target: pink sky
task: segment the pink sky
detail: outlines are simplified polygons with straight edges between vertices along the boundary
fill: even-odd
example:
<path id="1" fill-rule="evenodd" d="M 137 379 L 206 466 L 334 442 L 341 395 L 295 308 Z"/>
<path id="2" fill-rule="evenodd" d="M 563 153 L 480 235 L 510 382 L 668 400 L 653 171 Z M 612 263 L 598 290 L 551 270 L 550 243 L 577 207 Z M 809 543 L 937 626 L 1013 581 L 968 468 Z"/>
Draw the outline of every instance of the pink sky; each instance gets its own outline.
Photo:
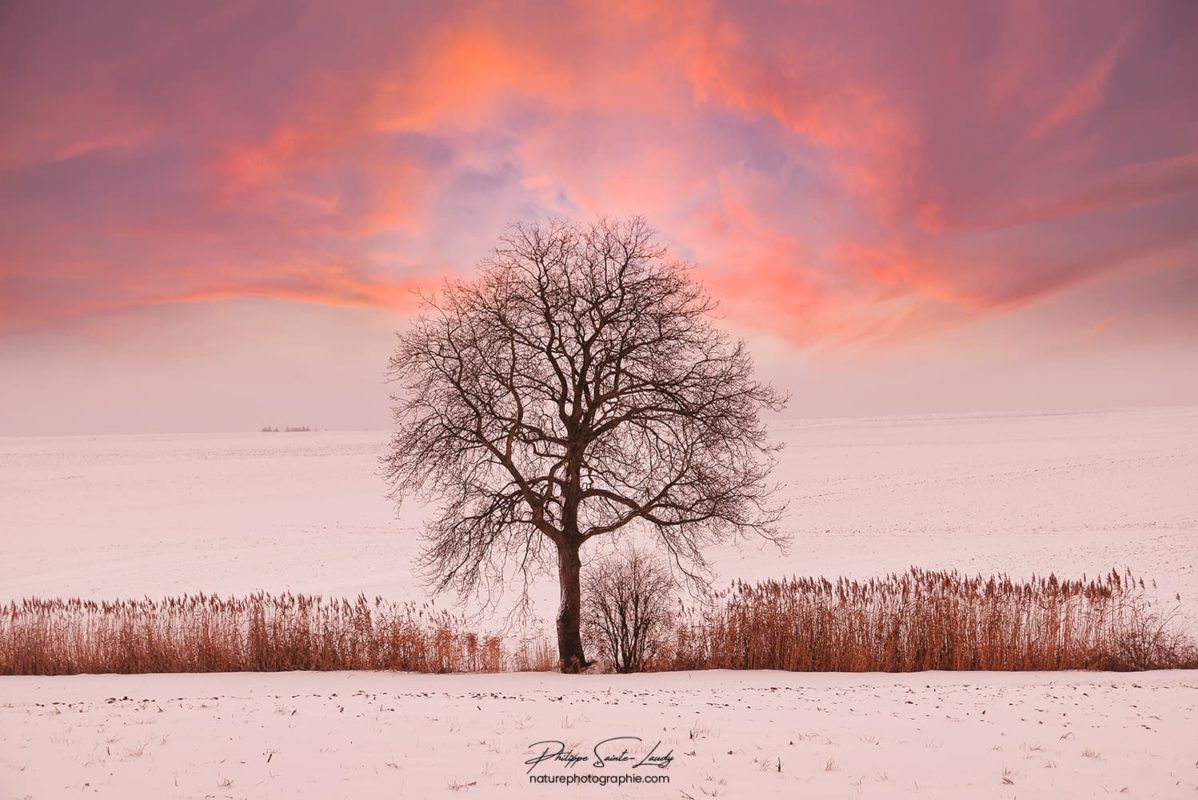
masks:
<path id="1" fill-rule="evenodd" d="M 643 213 L 720 299 L 727 325 L 752 340 L 763 373 L 794 394 L 790 416 L 1108 407 L 1198 402 L 1198 5 L 1188 2 L 820 3 L 534 3 L 6 3 L 0 15 L 0 433 L 211 430 L 294 424 L 341 428 L 384 427 L 388 420 L 382 375 L 393 332 L 404 325 L 414 288 L 434 286 L 442 274 L 468 275 L 509 220 Z"/>

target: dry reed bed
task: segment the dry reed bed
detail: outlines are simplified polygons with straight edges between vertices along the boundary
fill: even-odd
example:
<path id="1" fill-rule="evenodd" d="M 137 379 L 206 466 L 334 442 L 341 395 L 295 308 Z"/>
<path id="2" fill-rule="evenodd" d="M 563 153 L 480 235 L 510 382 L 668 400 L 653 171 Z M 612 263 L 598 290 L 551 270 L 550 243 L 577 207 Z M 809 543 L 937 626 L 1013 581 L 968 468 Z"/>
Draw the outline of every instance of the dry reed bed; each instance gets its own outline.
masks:
<path id="1" fill-rule="evenodd" d="M 1143 582 L 1116 571 L 1096 580 L 1062 581 L 1052 576 L 1021 582 L 1003 576 L 984 578 L 914 569 L 906 573 L 862 582 L 808 578 L 735 585 L 706 609 L 681 612 L 656 644 L 649 670 L 726 669 L 776 669 L 794 671 L 1043 670 L 1131 670 L 1198 666 L 1194 645 L 1149 606 Z M 544 637 L 516 641 L 464 631 L 462 620 L 444 611 L 359 596 L 356 600 L 258 593 L 241 599 L 206 595 L 108 602 L 31 599 L 0 606 L 0 674 L 48 674 L 321 670 L 396 670 L 426 672 L 491 672 L 553 669 L 557 658 Z"/>
<path id="2" fill-rule="evenodd" d="M 901 672 L 928 670 L 1136 670 L 1198 666 L 1198 656 L 1191 641 L 1171 625 L 1171 616 L 1154 612 L 1145 583 L 1117 570 L 1095 580 L 1060 580 L 1053 576 L 1017 582 L 1004 575 L 984 579 L 952 572 L 916 570 L 865 581 L 807 578 L 734 585 L 709 612 L 684 612 L 651 669 L 775 669 L 792 671 Z"/>
<path id="3" fill-rule="evenodd" d="M 30 599 L 0 607 L 0 674 L 50 675 L 104 673 L 330 670 L 396 670 L 426 672 L 490 672 L 552 669 L 554 661 L 547 641 L 526 640 L 510 645 L 498 636 L 480 636 L 462 629 L 462 621 L 445 611 L 360 596 L 354 601 L 288 594 L 278 595 L 260 593 L 239 599 L 200 594 L 174 598 L 106 602 Z"/>

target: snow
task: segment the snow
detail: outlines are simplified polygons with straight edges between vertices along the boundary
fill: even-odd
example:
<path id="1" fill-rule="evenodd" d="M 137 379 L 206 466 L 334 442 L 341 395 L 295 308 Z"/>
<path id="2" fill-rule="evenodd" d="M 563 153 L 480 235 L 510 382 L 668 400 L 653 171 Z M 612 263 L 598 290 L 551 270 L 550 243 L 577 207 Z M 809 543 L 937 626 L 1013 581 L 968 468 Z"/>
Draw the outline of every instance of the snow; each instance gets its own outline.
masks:
<path id="1" fill-rule="evenodd" d="M 526 673 L 498 676 L 370 673 L 95 676 L 3 679 L 0 703 L 0 798 L 85 796 L 104 798 L 364 798 L 504 797 L 749 798 L 871 798 L 1188 797 L 1198 790 L 1197 745 L 1198 674 L 1174 672 L 1132 674 L 1044 673 L 805 674 L 716 672 L 622 676 L 568 676 Z M 605 786 L 529 784 L 529 760 L 559 748 L 543 742 L 561 742 L 586 760 L 570 769 L 556 760 L 531 765 L 532 775 L 665 775 L 670 783 Z M 605 739 L 638 736 L 629 751 L 634 760 L 593 767 L 593 751 Z M 660 740 L 657 756 L 672 755 L 668 768 L 632 767 Z"/>
<path id="2" fill-rule="evenodd" d="M 891 797 L 1192 796 L 1198 785 L 1198 747 L 1194 746 L 1198 676 L 1191 673 L 824 675 L 717 672 L 635 676 L 324 674 L 0 678 L 0 798 L 90 795 L 113 797 L 550 797 L 572 792 L 608 797 Z M 780 464 L 793 543 L 785 555 L 758 541 L 714 552 L 715 584 L 795 574 L 869 576 L 912 566 L 1075 576 L 1126 567 L 1182 598 L 1182 620 L 1194 627 L 1198 574 L 1198 408 L 1125 411 L 779 422 L 773 433 L 787 444 Z M 424 506 L 408 502 L 397 515 L 378 472 L 384 431 L 208 435 L 0 438 L 0 602 L 28 596 L 107 598 L 204 592 L 239 594 L 260 590 L 427 599 L 412 570 Z M 587 749 L 600 738 L 637 735 L 675 749 L 669 785 L 559 786 L 526 783 L 529 743 L 560 738 Z M 534 592 L 541 617 L 551 618 L 556 591 L 548 578 Z"/>
<path id="3" fill-rule="evenodd" d="M 759 540 L 714 552 L 716 583 L 793 574 L 868 576 L 918 566 L 981 572 L 1091 574 L 1125 567 L 1188 599 L 1198 597 L 1198 407 L 1135 411 L 780 422 L 773 435 L 786 444 L 777 473 L 791 506 L 784 525 L 794 538 L 787 556 Z M 35 595 L 104 598 L 196 592 L 245 593 L 260 589 L 348 596 L 380 594 L 400 601 L 427 597 L 411 570 L 426 507 L 408 501 L 397 515 L 378 470 L 387 436 L 385 431 L 0 439 L 0 601 Z M 556 592 L 550 576 L 538 587 L 543 615 L 551 619 Z"/>

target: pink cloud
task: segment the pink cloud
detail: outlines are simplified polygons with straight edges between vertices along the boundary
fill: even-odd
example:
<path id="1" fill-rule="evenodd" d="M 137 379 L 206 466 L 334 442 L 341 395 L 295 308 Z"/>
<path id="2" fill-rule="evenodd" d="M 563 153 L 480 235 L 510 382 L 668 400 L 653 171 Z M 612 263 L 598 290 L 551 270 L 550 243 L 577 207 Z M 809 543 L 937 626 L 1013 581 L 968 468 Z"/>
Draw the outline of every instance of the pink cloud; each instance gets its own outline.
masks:
<path id="1" fill-rule="evenodd" d="M 731 317 L 797 343 L 887 341 L 931 334 L 1055 296 L 1112 271 L 1134 271 L 1152 252 L 1195 246 L 1181 220 L 1194 215 L 1198 180 L 1192 141 L 1198 125 L 1191 86 L 1198 41 L 1193 11 L 1164 3 L 1141 12 L 1115 2 L 1101 10 L 1021 4 L 987 9 L 951 4 L 919 15 L 888 7 L 866 15 L 839 4 L 755 5 L 582 2 L 553 7 L 489 4 L 399 14 L 387 4 L 335 12 L 319 6 L 233 4 L 198 13 L 159 8 L 140 24 L 155 35 L 133 37 L 124 19 L 51 20 L 29 5 L 11 17 L 0 96 L 21 112 L 0 136 L 0 198 L 12 213 L 0 226 L 0 306 L 8 327 L 34 328 L 111 308 L 263 295 L 302 302 L 404 308 L 403 288 L 469 269 L 508 220 L 553 214 L 644 213 L 699 269 Z"/>
<path id="2" fill-rule="evenodd" d="M 1030 134 L 1033 139 L 1041 137 L 1069 121 L 1095 111 L 1103 101 L 1111 74 L 1130 35 L 1129 30 L 1107 48 L 1076 84 L 1072 86 L 1059 104 L 1034 125 Z"/>

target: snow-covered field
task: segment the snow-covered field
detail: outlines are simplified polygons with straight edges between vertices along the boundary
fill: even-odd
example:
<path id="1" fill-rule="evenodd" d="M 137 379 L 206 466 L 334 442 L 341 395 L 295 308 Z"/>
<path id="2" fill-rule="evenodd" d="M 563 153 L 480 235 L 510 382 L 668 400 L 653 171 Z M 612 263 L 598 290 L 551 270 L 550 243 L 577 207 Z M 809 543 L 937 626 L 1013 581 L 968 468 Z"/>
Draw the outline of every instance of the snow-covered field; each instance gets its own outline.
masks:
<path id="1" fill-rule="evenodd" d="M 627 677 L 343 675 L 158 676 L 0 679 L 0 798 L 73 796 L 81 792 L 113 797 L 267 797 L 552 796 L 561 792 L 634 797 L 985 797 L 1194 796 L 1198 789 L 1198 676 L 1182 673 L 1118 676 L 1092 674 L 853 676 L 707 673 Z M 758 543 L 715 553 L 716 582 L 793 574 L 867 576 L 912 566 L 1079 576 L 1124 566 L 1182 596 L 1182 614 L 1192 625 L 1198 613 L 1198 408 L 1119 412 L 811 421 L 779 424 L 793 544 L 786 556 Z M 196 592 L 243 593 L 259 589 L 424 600 L 410 570 L 423 508 L 411 502 L 397 516 L 376 469 L 387 436 L 381 432 L 0 439 L 0 601 L 30 596 L 106 598 Z M 674 750 L 670 785 L 561 786 L 526 783 L 527 744 L 557 738 L 589 749 L 593 741 L 623 734 L 658 740 Z M 542 616 L 551 617 L 555 586 L 547 579 L 536 591 Z"/>
<path id="2" fill-rule="evenodd" d="M 0 686 L 0 797 L 209 798 L 520 798 L 524 797 L 731 798 L 1185 798 L 1198 793 L 1198 675 L 1166 672 L 1125 675 L 1074 673 L 873 675 L 709 672 L 615 677 L 518 674 L 505 676 L 317 673 L 6 678 Z M 669 777 L 669 783 L 559 785 L 530 783 L 531 775 Z M 555 760 L 529 764 L 532 759 L 564 748 L 586 759 L 572 767 Z M 595 752 L 612 757 L 627 747 L 633 760 L 594 766 Z M 660 742 L 654 755 L 671 757 L 667 768 L 636 765 Z"/>
<path id="3" fill-rule="evenodd" d="M 786 524 L 795 539 L 786 557 L 762 542 L 716 552 L 717 582 L 786 574 L 871 575 L 911 566 L 1075 575 L 1125 567 L 1198 600 L 1198 408 L 1122 412 L 787 422 L 775 426 L 775 436 L 787 443 L 778 472 L 791 505 Z M 377 469 L 387 439 L 384 432 L 319 433 L 0 438 L 0 601 L 31 595 L 105 597 L 266 590 L 424 599 L 410 569 L 424 508 L 408 502 L 397 516 Z M 550 602 L 557 596 L 551 578 L 541 594 Z"/>

